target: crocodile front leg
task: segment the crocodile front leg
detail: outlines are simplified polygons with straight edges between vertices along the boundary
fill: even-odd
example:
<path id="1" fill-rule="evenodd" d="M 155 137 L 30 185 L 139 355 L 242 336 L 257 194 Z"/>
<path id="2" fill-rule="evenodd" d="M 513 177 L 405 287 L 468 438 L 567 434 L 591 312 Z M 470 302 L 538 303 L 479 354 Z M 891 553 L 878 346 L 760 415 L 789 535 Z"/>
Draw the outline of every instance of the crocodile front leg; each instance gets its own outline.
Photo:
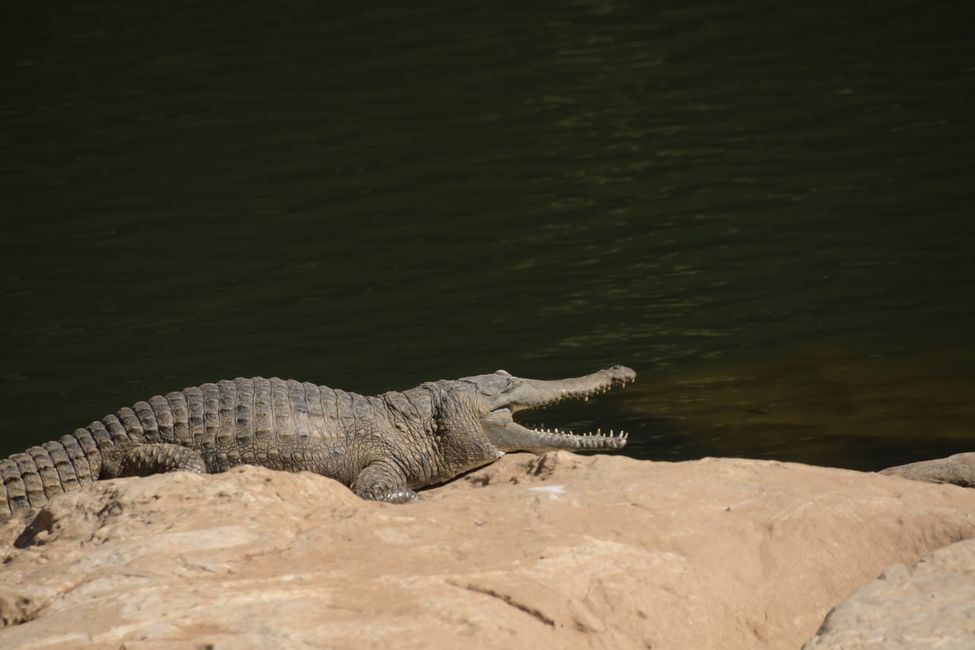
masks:
<path id="1" fill-rule="evenodd" d="M 372 463 L 362 470 L 353 482 L 352 489 L 361 498 L 392 503 L 406 503 L 416 500 L 417 494 L 406 486 L 406 479 L 402 471 L 394 465 L 386 461 L 378 461 Z"/>
<path id="2" fill-rule="evenodd" d="M 172 471 L 188 471 L 203 474 L 207 474 L 207 468 L 199 451 L 178 444 L 160 443 L 138 444 L 124 445 L 102 452 L 102 463 L 99 478 L 103 479 L 136 476 L 143 476 Z"/>

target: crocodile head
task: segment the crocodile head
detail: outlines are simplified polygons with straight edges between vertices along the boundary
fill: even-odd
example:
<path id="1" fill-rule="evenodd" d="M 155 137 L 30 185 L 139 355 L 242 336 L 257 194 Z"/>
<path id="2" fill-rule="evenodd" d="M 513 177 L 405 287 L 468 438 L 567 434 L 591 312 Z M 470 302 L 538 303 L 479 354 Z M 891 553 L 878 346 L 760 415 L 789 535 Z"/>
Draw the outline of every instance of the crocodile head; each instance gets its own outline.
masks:
<path id="1" fill-rule="evenodd" d="M 618 449 L 626 446 L 627 434 L 622 432 L 608 434 L 594 433 L 576 434 L 552 430 L 538 430 L 525 427 L 514 421 L 513 414 L 519 411 L 543 407 L 568 399 L 588 399 L 596 394 L 605 392 L 614 386 L 623 386 L 635 380 L 636 374 L 632 369 L 618 365 L 585 376 L 560 380 L 535 380 L 516 377 L 501 369 L 495 373 L 464 378 L 459 381 L 473 385 L 477 394 L 478 418 L 484 435 L 497 452 L 526 451 L 537 453 L 558 449 L 581 450 Z"/>

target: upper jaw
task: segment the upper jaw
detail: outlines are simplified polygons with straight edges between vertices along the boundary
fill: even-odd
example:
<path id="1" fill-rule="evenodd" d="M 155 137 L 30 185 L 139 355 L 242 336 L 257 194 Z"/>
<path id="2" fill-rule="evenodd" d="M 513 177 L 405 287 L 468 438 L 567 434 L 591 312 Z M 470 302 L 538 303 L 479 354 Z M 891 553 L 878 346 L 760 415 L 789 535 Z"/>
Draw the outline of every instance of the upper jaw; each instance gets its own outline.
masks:
<path id="1" fill-rule="evenodd" d="M 559 380 L 538 380 L 513 378 L 508 389 L 494 396 L 491 404 L 492 410 L 507 409 L 513 412 L 550 405 L 566 399 L 582 399 L 587 400 L 593 395 L 606 392 L 615 385 L 624 387 L 628 383 L 635 381 L 636 373 L 628 367 L 617 365 L 585 376 Z"/>

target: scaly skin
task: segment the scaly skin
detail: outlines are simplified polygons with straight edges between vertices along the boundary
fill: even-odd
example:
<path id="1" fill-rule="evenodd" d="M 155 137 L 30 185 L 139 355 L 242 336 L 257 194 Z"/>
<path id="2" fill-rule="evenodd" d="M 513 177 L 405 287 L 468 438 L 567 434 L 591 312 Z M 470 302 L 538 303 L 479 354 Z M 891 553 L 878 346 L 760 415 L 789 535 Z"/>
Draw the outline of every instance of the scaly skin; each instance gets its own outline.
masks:
<path id="1" fill-rule="evenodd" d="M 290 471 L 312 471 L 341 481 L 362 498 L 400 503 L 416 499 L 415 489 L 447 481 L 466 471 L 492 462 L 506 452 L 521 450 L 539 453 L 555 449 L 618 449 L 626 445 L 626 435 L 576 435 L 528 429 L 512 421 L 514 411 L 544 406 L 569 398 L 582 399 L 636 379 L 631 369 L 616 366 L 583 377 L 551 381 L 516 378 L 505 372 L 427 383 L 405 391 L 366 396 L 290 380 L 256 378 L 227 380 L 159 395 L 122 409 L 58 439 L 0 460 L 0 517 L 37 508 L 58 494 L 80 488 L 96 480 L 179 470 L 214 474 L 243 463 Z"/>

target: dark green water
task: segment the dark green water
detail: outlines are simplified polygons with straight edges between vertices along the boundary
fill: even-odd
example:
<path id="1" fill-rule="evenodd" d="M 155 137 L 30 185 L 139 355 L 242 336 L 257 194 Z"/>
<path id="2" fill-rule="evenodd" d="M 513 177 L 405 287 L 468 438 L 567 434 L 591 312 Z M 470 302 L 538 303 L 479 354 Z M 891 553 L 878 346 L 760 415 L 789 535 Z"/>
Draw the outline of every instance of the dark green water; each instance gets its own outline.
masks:
<path id="1" fill-rule="evenodd" d="M 504 368 L 524 377 L 577 375 L 617 361 L 635 367 L 641 380 L 626 392 L 535 418 L 576 428 L 622 426 L 633 433 L 632 455 L 669 460 L 714 455 L 747 455 L 868 469 L 975 448 L 975 259 L 971 227 L 975 182 L 975 50 L 971 2 L 542 2 L 316 3 L 170 2 L 162 6 L 115 2 L 9 2 L 0 21 L 0 179 L 3 339 L 0 385 L 0 456 L 49 439 L 148 395 L 220 378 L 257 374 L 299 378 L 367 393 Z"/>

